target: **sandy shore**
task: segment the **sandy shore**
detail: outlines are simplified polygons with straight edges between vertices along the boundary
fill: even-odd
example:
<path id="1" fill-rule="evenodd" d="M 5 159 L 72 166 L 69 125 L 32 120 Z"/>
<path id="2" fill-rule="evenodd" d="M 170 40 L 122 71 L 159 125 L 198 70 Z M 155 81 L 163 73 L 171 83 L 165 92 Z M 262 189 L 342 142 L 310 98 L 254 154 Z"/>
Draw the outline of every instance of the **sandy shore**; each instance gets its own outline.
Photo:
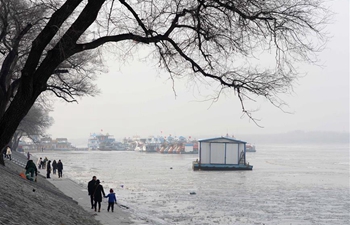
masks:
<path id="1" fill-rule="evenodd" d="M 45 172 L 43 169 L 38 176 L 37 182 L 30 181 L 22 178 L 18 175 L 24 171 L 23 164 L 26 160 L 25 155 L 15 152 L 13 156 L 15 160 L 11 161 L 5 160 L 6 166 L 0 166 L 0 192 L 1 196 L 0 207 L 0 224 L 14 225 L 45 224 L 70 225 L 73 224 L 103 225 L 116 224 L 133 224 L 128 213 L 117 207 L 116 206 L 114 214 L 108 212 L 103 210 L 106 206 L 102 206 L 102 211 L 99 215 L 90 209 L 89 197 L 85 189 L 69 179 L 61 179 L 54 177 L 50 180 L 43 176 Z"/>

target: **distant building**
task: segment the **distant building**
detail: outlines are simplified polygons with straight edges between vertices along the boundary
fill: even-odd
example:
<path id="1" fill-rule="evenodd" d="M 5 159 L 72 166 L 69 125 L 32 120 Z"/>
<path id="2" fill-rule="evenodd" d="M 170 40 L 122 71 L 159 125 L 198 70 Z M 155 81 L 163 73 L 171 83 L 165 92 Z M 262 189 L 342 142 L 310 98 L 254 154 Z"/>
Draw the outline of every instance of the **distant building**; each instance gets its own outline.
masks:
<path id="1" fill-rule="evenodd" d="M 57 138 L 54 140 L 53 140 L 49 137 L 44 137 L 46 138 L 41 138 L 40 141 L 35 143 L 35 144 L 39 150 L 72 150 L 76 148 L 69 142 L 67 138 Z"/>

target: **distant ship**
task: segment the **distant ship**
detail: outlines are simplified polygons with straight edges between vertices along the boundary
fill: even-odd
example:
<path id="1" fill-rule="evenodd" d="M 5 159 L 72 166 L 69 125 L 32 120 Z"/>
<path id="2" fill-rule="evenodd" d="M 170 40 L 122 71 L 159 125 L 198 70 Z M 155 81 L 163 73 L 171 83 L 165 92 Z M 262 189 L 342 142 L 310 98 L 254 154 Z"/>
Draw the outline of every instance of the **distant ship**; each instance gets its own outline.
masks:
<path id="1" fill-rule="evenodd" d="M 167 136 L 169 137 L 165 137 L 159 136 L 161 137 L 153 138 L 152 141 L 146 142 L 146 149 L 148 149 L 148 151 L 155 151 L 164 154 L 197 154 L 198 152 L 198 144 L 197 140 L 191 140 L 190 136 L 188 139 L 182 136 L 177 137 Z"/>
<path id="2" fill-rule="evenodd" d="M 128 150 L 128 146 L 125 144 L 121 142 L 117 142 L 113 136 L 108 134 L 97 134 L 93 133 L 95 134 L 91 134 L 88 140 L 88 149 L 91 150 L 110 151 L 124 151 Z"/>
<path id="3" fill-rule="evenodd" d="M 159 150 L 162 143 L 162 140 L 160 138 L 152 136 L 151 136 L 145 140 L 145 151 L 148 152 L 157 152 L 157 150 Z"/>
<path id="4" fill-rule="evenodd" d="M 256 148 L 255 145 L 254 145 L 247 143 L 246 146 L 246 152 L 256 152 Z"/>
<path id="5" fill-rule="evenodd" d="M 162 136 L 150 136 L 147 138 L 141 138 L 138 136 L 132 136 L 134 137 L 128 141 L 131 143 L 131 147 L 134 151 L 143 152 L 156 152 L 164 154 L 198 154 L 198 144 L 197 140 L 191 140 L 190 136 L 187 140 L 184 136 L 174 137 L 170 135 L 168 137 Z"/>

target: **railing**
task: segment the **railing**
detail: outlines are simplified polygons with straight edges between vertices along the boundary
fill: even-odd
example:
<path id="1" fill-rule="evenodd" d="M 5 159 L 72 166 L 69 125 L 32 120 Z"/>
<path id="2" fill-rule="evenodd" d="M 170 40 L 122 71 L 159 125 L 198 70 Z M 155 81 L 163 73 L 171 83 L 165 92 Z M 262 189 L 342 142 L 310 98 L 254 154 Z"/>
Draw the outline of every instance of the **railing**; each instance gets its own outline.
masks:
<path id="1" fill-rule="evenodd" d="M 245 155 L 243 150 L 240 155 L 239 164 L 245 164 Z"/>

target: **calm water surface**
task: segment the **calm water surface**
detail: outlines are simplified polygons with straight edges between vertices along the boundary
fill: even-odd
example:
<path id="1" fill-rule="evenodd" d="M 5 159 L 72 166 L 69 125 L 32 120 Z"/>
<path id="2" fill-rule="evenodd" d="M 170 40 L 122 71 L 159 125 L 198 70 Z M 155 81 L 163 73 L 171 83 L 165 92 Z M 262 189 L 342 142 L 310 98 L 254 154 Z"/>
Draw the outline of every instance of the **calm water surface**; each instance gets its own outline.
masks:
<path id="1" fill-rule="evenodd" d="M 56 159 L 61 159 L 64 165 L 63 175 L 71 178 L 85 187 L 94 174 L 101 180 L 106 192 L 110 188 L 114 188 L 120 203 L 129 207 L 134 219 L 145 224 L 177 224 L 181 225 L 196 224 L 200 225 L 209 224 L 339 224 L 350 224 L 349 165 L 349 145 L 262 145 L 257 147 L 257 153 L 247 153 L 247 161 L 254 166 L 253 171 L 192 171 L 191 165 L 198 155 L 186 155 L 113 151 L 107 152 L 94 151 L 86 152 L 46 152 L 34 154 L 38 157 L 47 157 L 51 160 Z"/>

